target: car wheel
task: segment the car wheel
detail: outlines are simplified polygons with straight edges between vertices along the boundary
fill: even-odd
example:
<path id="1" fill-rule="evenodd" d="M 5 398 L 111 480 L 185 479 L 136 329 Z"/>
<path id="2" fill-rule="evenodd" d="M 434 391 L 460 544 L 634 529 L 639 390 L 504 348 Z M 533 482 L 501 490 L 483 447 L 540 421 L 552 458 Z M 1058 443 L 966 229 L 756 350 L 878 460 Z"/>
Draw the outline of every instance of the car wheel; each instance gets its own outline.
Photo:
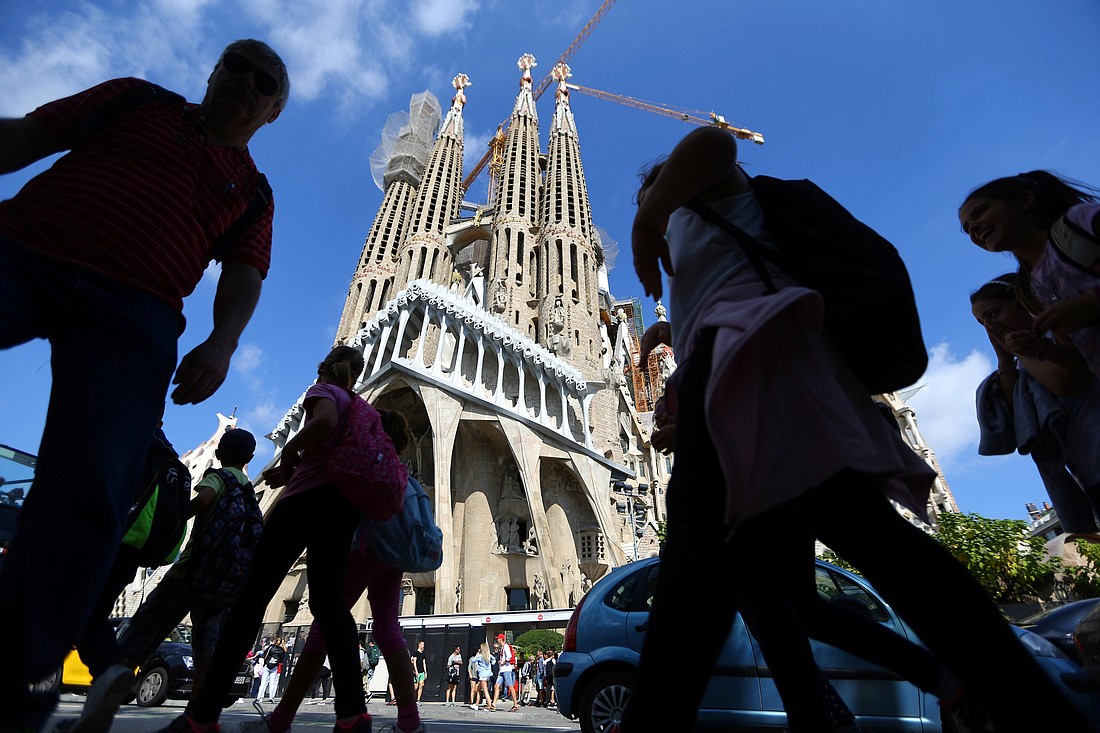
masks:
<path id="1" fill-rule="evenodd" d="M 59 690 L 63 672 L 60 668 L 42 680 L 30 686 L 31 692 L 35 694 L 51 694 Z"/>
<path id="2" fill-rule="evenodd" d="M 630 696 L 631 677 L 625 672 L 609 672 L 599 677 L 586 687 L 581 703 L 580 714 L 580 723 L 583 733 L 604 733 L 614 724 L 621 723 L 623 713 Z"/>
<path id="3" fill-rule="evenodd" d="M 165 701 L 168 691 L 168 673 L 166 669 L 158 666 L 142 672 L 136 687 L 136 703 L 142 707 L 152 707 L 159 706 Z"/>

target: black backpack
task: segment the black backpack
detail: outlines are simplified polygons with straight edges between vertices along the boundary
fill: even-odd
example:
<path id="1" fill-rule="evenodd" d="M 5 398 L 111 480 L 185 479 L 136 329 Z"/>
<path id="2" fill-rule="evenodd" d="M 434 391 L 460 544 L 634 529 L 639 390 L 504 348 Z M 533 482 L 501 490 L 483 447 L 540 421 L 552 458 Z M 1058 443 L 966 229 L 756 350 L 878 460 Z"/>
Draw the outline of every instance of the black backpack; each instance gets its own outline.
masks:
<path id="1" fill-rule="evenodd" d="M 137 563 L 143 567 L 156 567 L 174 562 L 179 553 L 185 535 L 189 513 L 191 475 L 162 431 L 158 429 L 154 435 L 147 454 L 142 474 L 141 489 L 129 511 L 126 532 L 121 543 L 133 548 Z"/>
<path id="2" fill-rule="evenodd" d="M 240 483 L 232 472 L 224 468 L 208 470 L 204 476 L 216 471 L 225 484 L 225 490 L 216 504 L 210 507 L 202 526 L 196 530 L 200 533 L 194 541 L 188 562 L 191 567 L 191 590 L 198 597 L 220 607 L 227 607 L 236 600 L 249 571 L 263 528 L 263 518 L 251 483 Z"/>
<path id="3" fill-rule="evenodd" d="M 810 180 L 784 180 L 758 175 L 749 180 L 764 213 L 765 227 L 779 252 L 768 247 L 696 199 L 686 206 L 734 237 L 765 284 L 765 293 L 777 292 L 762 262 L 767 259 L 802 285 L 820 292 L 825 301 L 824 325 L 850 367 L 872 394 L 889 392 L 914 384 L 927 368 L 928 354 L 922 337 L 915 299 L 906 267 L 892 244 L 853 215 Z"/>

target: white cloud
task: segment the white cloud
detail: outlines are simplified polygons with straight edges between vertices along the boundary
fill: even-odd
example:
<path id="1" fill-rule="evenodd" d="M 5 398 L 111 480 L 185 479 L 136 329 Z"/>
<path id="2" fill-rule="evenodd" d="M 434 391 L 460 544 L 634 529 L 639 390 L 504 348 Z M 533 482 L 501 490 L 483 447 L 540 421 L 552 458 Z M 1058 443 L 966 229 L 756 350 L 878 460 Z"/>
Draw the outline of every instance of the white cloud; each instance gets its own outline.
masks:
<path id="1" fill-rule="evenodd" d="M 987 354 L 975 350 L 960 360 L 951 352 L 949 343 L 942 342 L 931 349 L 929 367 L 920 383 L 923 388 L 907 401 L 916 411 L 920 430 L 929 445 L 943 464 L 975 454 L 978 438 L 978 428 L 975 413 L 975 392 L 978 385 L 993 369 L 993 362 Z"/>
<path id="2" fill-rule="evenodd" d="M 222 44 L 234 39 L 217 33 L 247 34 L 267 40 L 286 60 L 292 81 L 292 101 L 308 102 L 324 95 L 332 95 L 342 116 L 352 118 L 361 107 L 385 96 L 391 72 L 403 72 L 418 59 L 417 42 L 471 27 L 478 0 L 415 0 L 412 6 L 390 0 L 243 0 L 219 4 L 209 0 L 158 0 L 152 4 L 80 4 L 67 11 L 46 10 L 26 12 L 23 18 L 9 22 L 17 42 L 8 42 L 0 52 L 0 116 L 19 116 L 47 101 L 68 95 L 109 78 L 126 75 L 144 76 L 193 98 L 200 94 Z"/>
<path id="3" fill-rule="evenodd" d="M 471 26 L 473 20 L 469 17 L 479 8 L 478 0 L 413 0 L 411 14 L 417 30 L 430 37 L 440 36 L 449 32 L 461 31 Z"/>
<path id="4" fill-rule="evenodd" d="M 253 344 L 245 344 L 238 349 L 233 358 L 233 366 L 240 374 L 248 376 L 263 363 L 263 352 L 260 346 Z"/>
<path id="5" fill-rule="evenodd" d="M 273 430 L 278 421 L 284 416 L 286 410 L 277 406 L 272 399 L 265 399 L 246 411 L 243 416 L 243 420 L 250 426 L 255 426 L 258 431 L 257 434 L 266 434 Z"/>

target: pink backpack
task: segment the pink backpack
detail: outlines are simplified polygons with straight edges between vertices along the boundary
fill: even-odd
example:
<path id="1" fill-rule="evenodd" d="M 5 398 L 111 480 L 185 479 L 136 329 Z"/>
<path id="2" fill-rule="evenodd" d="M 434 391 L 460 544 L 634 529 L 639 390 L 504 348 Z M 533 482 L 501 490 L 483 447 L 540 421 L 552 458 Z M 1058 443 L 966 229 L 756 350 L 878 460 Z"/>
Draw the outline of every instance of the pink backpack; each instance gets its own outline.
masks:
<path id="1" fill-rule="evenodd" d="M 379 414 L 369 403 L 352 393 L 352 401 L 344 420 L 344 436 L 340 443 L 329 449 L 326 464 L 327 473 L 342 495 L 367 519 L 383 521 L 402 509 L 408 477 L 407 469 L 399 459 L 392 442 L 383 429 Z"/>

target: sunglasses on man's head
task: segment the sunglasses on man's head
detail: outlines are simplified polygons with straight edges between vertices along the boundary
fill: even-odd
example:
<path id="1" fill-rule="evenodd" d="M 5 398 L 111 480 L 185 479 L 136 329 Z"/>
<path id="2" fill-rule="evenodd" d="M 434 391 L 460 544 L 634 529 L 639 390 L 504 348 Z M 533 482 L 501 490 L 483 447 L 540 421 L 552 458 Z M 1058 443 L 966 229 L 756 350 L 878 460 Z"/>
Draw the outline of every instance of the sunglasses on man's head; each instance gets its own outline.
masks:
<path id="1" fill-rule="evenodd" d="M 227 52 L 222 59 L 222 63 L 229 72 L 236 74 L 243 74 L 252 70 L 257 90 L 266 96 L 273 96 L 278 92 L 279 84 L 275 78 L 255 65 L 245 57 L 235 52 Z"/>

